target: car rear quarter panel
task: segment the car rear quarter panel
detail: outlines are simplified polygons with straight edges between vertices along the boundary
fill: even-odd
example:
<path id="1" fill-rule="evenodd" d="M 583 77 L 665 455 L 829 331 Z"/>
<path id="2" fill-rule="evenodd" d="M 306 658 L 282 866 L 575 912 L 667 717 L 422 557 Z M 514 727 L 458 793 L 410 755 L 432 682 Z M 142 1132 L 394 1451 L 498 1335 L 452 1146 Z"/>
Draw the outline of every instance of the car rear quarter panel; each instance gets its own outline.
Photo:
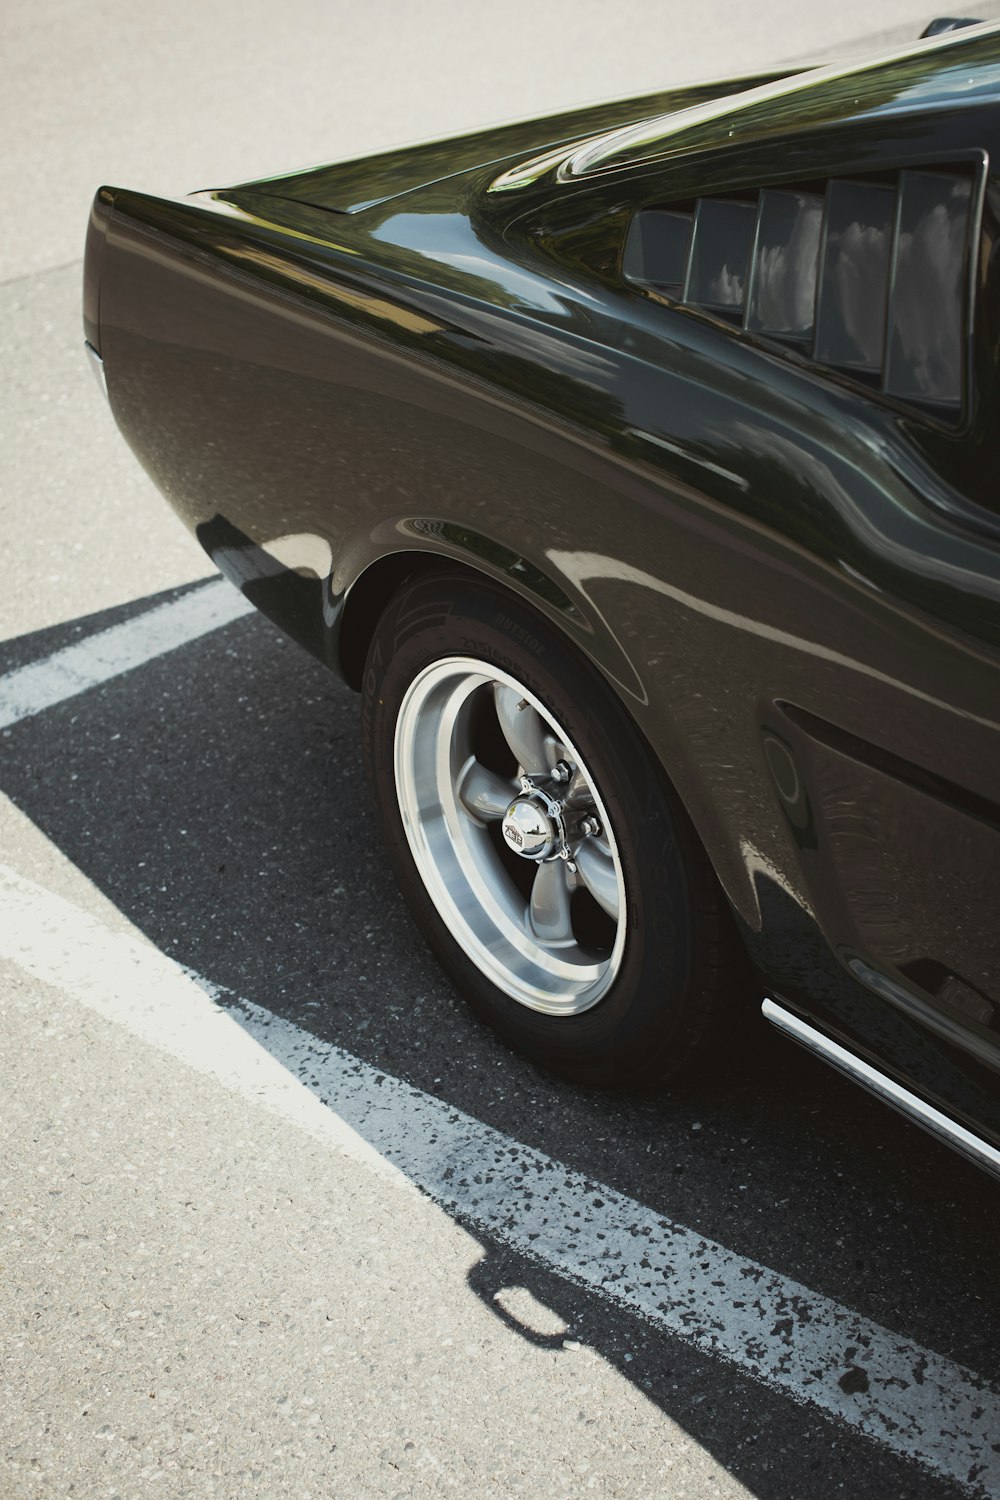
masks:
<path id="1" fill-rule="evenodd" d="M 770 985 L 937 1101 L 1000 1139 L 995 1080 L 1000 963 L 992 898 L 998 884 L 997 793 L 998 578 L 995 543 L 957 526 L 927 501 L 947 483 L 899 418 L 711 328 L 636 299 L 603 298 L 575 274 L 518 254 L 469 214 L 482 182 L 469 182 L 465 201 L 451 188 L 384 205 L 343 227 L 313 210 L 255 200 L 255 211 L 118 196 L 105 250 L 100 330 L 113 410 L 129 441 L 172 504 L 252 597 L 335 665 L 338 615 L 351 584 L 371 565 L 395 553 L 433 553 L 462 560 L 505 581 L 575 641 L 619 692 L 685 801 Z M 955 1018 L 927 978 L 929 961 L 983 999 L 978 1031 Z M 923 999 L 928 1015 L 874 1001 L 864 966 Z"/>

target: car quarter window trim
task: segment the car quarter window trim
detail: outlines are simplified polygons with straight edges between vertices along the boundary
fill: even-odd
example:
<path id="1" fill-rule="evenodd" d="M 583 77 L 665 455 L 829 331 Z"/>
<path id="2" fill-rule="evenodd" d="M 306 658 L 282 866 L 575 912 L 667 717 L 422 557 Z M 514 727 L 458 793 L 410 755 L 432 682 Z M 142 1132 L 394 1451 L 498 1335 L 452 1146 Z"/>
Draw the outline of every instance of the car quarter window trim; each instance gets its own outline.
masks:
<path id="1" fill-rule="evenodd" d="M 757 195 L 757 208 L 750 247 L 744 308 L 744 325 L 750 315 L 750 310 L 753 306 L 759 279 L 759 260 L 764 190 L 760 190 Z"/>
<path id="2" fill-rule="evenodd" d="M 698 230 L 698 222 L 701 210 L 701 201 L 696 199 L 692 215 L 691 233 L 688 242 L 683 283 L 682 281 L 680 301 L 686 304 L 689 300 L 694 246 Z"/>

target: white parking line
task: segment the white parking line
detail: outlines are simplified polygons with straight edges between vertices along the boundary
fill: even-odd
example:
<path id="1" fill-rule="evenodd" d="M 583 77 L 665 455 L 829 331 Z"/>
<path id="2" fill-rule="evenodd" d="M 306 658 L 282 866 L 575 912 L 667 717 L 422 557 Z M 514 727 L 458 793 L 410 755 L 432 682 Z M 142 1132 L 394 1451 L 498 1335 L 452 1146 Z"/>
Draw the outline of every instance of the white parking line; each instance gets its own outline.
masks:
<path id="1" fill-rule="evenodd" d="M 1000 1395 L 972 1372 L 596 1182 L 244 1000 L 223 1009 L 213 997 L 218 992 L 136 936 L 117 932 L 5 866 L 0 866 L 0 954 L 162 1050 L 398 1181 L 414 1184 L 449 1211 L 566 1277 L 801 1402 L 808 1403 L 975 1494 L 1000 1493 Z"/>
<path id="2" fill-rule="evenodd" d="M 252 611 L 253 607 L 229 582 L 219 579 L 117 625 L 88 637 L 49 656 L 0 677 L 0 728 L 5 728 L 185 644 Z"/>

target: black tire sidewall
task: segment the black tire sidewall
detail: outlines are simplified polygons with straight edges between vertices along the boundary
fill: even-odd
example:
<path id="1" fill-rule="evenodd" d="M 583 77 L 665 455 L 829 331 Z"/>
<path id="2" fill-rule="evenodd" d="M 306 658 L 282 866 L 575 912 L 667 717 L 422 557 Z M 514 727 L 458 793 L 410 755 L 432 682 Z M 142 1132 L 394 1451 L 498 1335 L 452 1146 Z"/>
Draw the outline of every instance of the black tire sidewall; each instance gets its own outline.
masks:
<path id="1" fill-rule="evenodd" d="M 696 970 L 689 877 L 677 814 L 644 741 L 612 691 L 592 666 L 533 611 L 487 583 L 473 586 L 453 579 L 427 579 L 403 588 L 387 609 L 371 642 L 362 690 L 362 725 L 366 768 L 386 849 L 407 903 L 440 962 L 477 1013 L 509 1042 L 538 1062 L 586 1081 L 624 1082 L 657 1067 L 666 1077 L 696 1039 Z M 607 810 L 622 862 L 627 902 L 627 937 L 621 967 L 606 995 L 581 1015 L 562 1017 L 537 1012 L 506 995 L 469 958 L 434 905 L 414 863 L 400 813 L 394 775 L 394 742 L 398 710 L 412 681 L 432 662 L 455 655 L 485 662 L 506 672 L 543 702 L 580 751 Z"/>

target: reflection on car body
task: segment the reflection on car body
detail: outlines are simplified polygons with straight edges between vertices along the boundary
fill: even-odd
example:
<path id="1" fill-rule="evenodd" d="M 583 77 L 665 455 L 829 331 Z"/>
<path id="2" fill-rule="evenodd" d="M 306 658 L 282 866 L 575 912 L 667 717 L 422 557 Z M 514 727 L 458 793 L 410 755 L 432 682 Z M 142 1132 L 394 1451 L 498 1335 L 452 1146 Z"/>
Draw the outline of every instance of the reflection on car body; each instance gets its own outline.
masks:
<path id="1" fill-rule="evenodd" d="M 990 167 L 1000 145 L 1000 26 L 947 29 L 888 56 L 798 73 L 695 86 L 173 201 L 108 187 L 94 199 L 85 266 L 84 327 L 123 435 L 220 567 L 264 611 L 361 691 L 365 755 L 388 853 L 411 908 L 452 978 L 481 1015 L 536 1060 L 586 1082 L 650 1085 L 715 1060 L 765 993 L 768 1018 L 987 1167 L 1000 1171 L 1000 819 L 998 398 L 1000 189 Z"/>

